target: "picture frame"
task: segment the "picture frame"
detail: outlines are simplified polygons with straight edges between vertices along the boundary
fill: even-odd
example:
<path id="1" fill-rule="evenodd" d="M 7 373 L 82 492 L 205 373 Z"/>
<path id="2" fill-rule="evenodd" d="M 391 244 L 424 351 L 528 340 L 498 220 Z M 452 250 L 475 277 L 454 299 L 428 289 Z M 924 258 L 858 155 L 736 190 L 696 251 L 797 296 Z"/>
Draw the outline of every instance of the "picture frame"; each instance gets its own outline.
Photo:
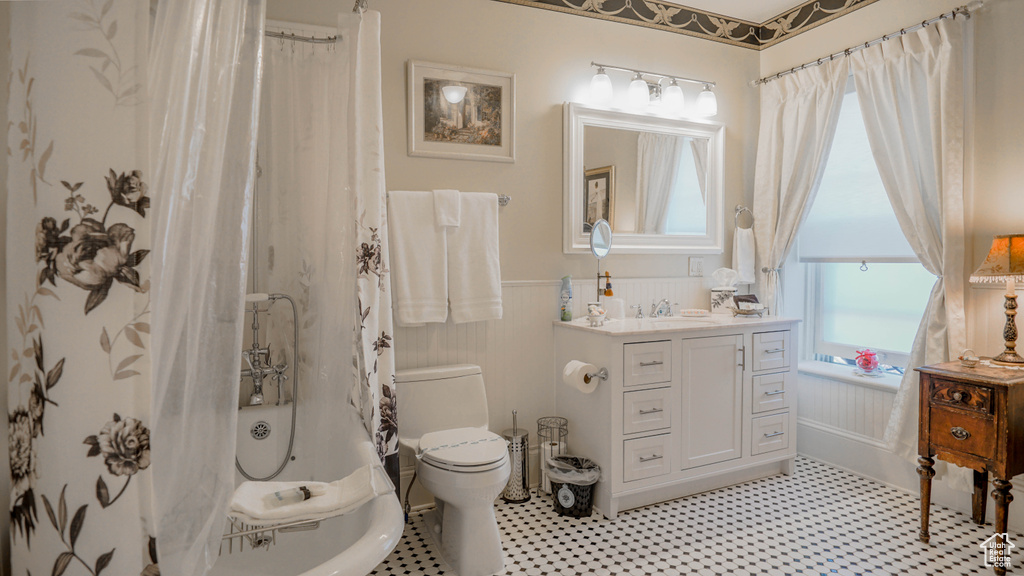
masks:
<path id="1" fill-rule="evenodd" d="M 613 224 L 615 197 L 615 169 L 613 165 L 587 170 L 584 173 L 583 217 L 583 233 L 589 233 L 596 222 L 602 218 Z"/>
<path id="2" fill-rule="evenodd" d="M 515 74 L 410 60 L 408 66 L 408 152 L 409 156 L 502 162 L 515 162 Z M 456 104 L 448 103 L 440 88 L 451 85 L 467 87 L 464 98 Z"/>

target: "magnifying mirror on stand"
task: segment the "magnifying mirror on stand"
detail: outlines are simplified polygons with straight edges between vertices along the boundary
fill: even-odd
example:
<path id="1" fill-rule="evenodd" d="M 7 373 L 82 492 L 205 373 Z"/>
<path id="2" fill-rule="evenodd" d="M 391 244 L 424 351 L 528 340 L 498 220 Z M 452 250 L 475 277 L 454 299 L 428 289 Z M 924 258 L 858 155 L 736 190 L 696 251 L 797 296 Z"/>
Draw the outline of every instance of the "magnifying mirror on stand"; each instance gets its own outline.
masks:
<path id="1" fill-rule="evenodd" d="M 597 300 L 599 303 L 602 292 L 600 284 L 601 278 L 601 271 L 600 260 L 609 254 L 612 244 L 612 232 L 611 227 L 608 221 L 604 219 L 599 219 L 592 227 L 590 239 L 590 248 L 592 253 L 598 261 L 597 268 Z"/>

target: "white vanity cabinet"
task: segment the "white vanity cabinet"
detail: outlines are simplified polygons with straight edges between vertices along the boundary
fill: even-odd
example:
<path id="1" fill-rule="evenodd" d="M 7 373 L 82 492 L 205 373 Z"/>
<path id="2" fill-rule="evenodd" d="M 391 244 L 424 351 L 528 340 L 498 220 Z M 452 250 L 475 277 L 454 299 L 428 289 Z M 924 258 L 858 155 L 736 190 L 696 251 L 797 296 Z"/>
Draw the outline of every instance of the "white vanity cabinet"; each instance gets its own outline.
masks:
<path id="1" fill-rule="evenodd" d="M 594 328 L 579 322 L 555 323 L 556 414 L 569 419 L 569 451 L 592 459 L 602 467 L 602 476 L 595 488 L 595 504 L 608 519 L 625 510 L 782 472 L 792 474 L 796 448 L 796 320 L 775 318 L 723 318 L 619 320 Z M 562 369 L 569 360 L 580 360 L 608 369 L 609 377 L 588 395 L 562 382 Z"/>

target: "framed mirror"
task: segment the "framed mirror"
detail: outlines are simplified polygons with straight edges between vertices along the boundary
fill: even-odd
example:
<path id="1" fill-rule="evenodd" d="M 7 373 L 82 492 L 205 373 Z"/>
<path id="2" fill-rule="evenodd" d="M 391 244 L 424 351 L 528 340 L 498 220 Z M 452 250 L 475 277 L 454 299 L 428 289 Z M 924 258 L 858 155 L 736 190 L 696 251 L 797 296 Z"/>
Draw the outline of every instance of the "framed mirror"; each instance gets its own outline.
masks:
<path id="1" fill-rule="evenodd" d="M 600 218 L 607 220 L 615 237 L 617 254 L 687 253 L 692 254 L 716 254 L 724 251 L 724 191 L 723 182 L 724 126 L 716 122 L 676 118 L 587 107 L 576 103 L 565 103 L 564 110 L 563 221 L 563 253 L 588 253 L 592 228 Z"/>

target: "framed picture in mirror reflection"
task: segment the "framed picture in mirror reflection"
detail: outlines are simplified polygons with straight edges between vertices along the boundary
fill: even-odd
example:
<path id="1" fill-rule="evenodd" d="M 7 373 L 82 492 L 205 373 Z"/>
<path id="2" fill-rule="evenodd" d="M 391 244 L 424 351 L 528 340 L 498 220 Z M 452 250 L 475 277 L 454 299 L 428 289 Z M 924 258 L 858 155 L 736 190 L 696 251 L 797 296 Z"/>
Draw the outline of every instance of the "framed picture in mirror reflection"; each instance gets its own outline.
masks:
<path id="1" fill-rule="evenodd" d="M 593 226 L 598 220 L 604 219 L 613 223 L 615 195 L 615 166 L 605 166 L 603 167 L 586 170 L 584 175 L 585 183 L 584 205 L 583 210 L 584 217 L 583 228 L 583 233 L 590 233 Z"/>

